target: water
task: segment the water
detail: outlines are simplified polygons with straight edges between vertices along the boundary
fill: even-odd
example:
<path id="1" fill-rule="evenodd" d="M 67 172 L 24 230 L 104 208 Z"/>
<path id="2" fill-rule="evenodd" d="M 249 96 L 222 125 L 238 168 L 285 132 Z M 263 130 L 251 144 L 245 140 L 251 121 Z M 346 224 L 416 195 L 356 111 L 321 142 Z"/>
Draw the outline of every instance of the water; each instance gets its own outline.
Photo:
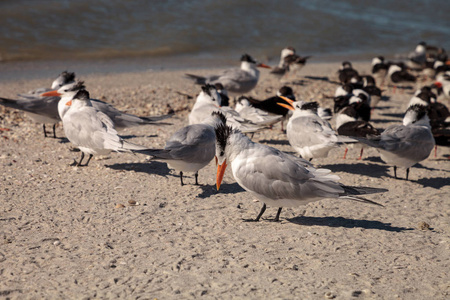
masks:
<path id="1" fill-rule="evenodd" d="M 0 4 L 0 61 L 34 60 L 99 59 L 123 57 L 149 57 L 165 59 L 175 57 L 189 57 L 195 60 L 220 58 L 237 60 L 245 52 L 263 60 L 276 60 L 282 48 L 289 45 L 295 47 L 300 55 L 312 55 L 318 59 L 349 56 L 369 58 L 375 55 L 387 55 L 404 54 L 412 51 L 418 42 L 425 41 L 429 44 L 442 46 L 450 51 L 450 0 L 423 1 L 407 0 L 287 1 L 272 1 L 268 0 L 250 1 L 235 0 L 221 1 L 194 0 L 184 1 L 168 0 L 164 1 L 84 0 L 34 0 L 2 0 Z"/>

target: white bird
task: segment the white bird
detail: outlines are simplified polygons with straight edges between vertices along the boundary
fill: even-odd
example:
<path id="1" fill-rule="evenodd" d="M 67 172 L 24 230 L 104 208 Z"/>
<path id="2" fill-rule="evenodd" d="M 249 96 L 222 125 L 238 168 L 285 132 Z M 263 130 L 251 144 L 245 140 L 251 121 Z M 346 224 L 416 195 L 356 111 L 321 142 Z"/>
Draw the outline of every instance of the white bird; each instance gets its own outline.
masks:
<path id="1" fill-rule="evenodd" d="M 235 68 L 226 70 L 217 75 L 212 75 L 204 77 L 191 74 L 186 74 L 187 77 L 195 80 L 195 83 L 200 85 L 221 83 L 228 92 L 236 94 L 242 94 L 250 92 L 251 90 L 255 88 L 258 82 L 260 73 L 257 67 L 270 68 L 270 67 L 261 63 L 257 63 L 249 54 L 244 54 L 241 58 L 241 66 L 239 69 Z"/>
<path id="2" fill-rule="evenodd" d="M 81 89 L 74 95 L 72 100 L 66 103 L 67 106 L 71 106 L 62 118 L 65 135 L 71 143 L 81 150 L 81 158 L 79 162 L 74 161 L 74 165 L 81 166 L 87 166 L 93 155 L 108 155 L 111 151 L 124 152 L 130 152 L 133 150 L 143 150 L 148 148 L 146 147 L 133 144 L 125 141 L 119 136 L 114 128 L 113 121 L 107 115 L 93 107 L 87 90 Z M 89 158 L 85 165 L 81 164 L 84 158 L 85 154 L 89 154 Z"/>
<path id="3" fill-rule="evenodd" d="M 430 120 L 427 115 L 426 108 L 420 105 L 415 105 L 408 108 L 403 119 L 403 125 L 391 125 L 378 136 L 370 137 L 368 139 L 364 138 L 354 137 L 356 139 L 370 146 L 374 147 L 380 152 L 380 156 L 383 161 L 394 166 L 394 177 L 397 178 L 396 170 L 398 166 L 406 168 L 406 179 L 408 179 L 409 172 L 409 168 L 417 163 L 426 159 L 430 154 L 435 145 L 435 141 L 431 131 Z"/>
<path id="4" fill-rule="evenodd" d="M 241 133 L 224 124 L 216 126 L 216 155 L 218 164 L 216 182 L 218 190 L 219 189 L 228 163 L 232 170 L 233 176 L 240 186 L 264 203 L 262 208 L 256 219 L 248 221 L 259 221 L 266 208 L 266 205 L 280 207 L 274 220 L 278 222 L 282 207 L 293 207 L 328 198 L 348 199 L 378 205 L 378 203 L 357 196 L 362 194 L 382 192 L 387 190 L 361 187 L 349 187 L 337 182 L 339 176 L 331 174 L 331 170 L 323 169 L 316 169 L 305 160 L 282 152 L 277 149 L 268 146 L 253 142 Z"/>
<path id="5" fill-rule="evenodd" d="M 216 90 L 215 86 L 207 84 L 207 85 L 202 86 L 202 90 L 197 97 L 196 102 L 193 107 L 189 115 L 189 124 L 197 124 L 201 123 L 206 119 L 210 117 L 213 112 L 220 112 L 224 114 L 227 118 L 227 122 L 232 126 L 239 129 L 243 132 L 250 133 L 256 132 L 266 128 L 264 124 L 256 124 L 252 122 L 241 117 L 238 112 L 229 107 L 219 107 L 220 100 L 220 96 Z"/>
<path id="6" fill-rule="evenodd" d="M 152 156 L 152 159 L 160 160 L 167 163 L 169 167 L 174 169 L 179 172 L 182 187 L 184 185 L 183 180 L 183 172 L 195 172 L 195 184 L 198 185 L 198 171 L 208 165 L 215 155 L 215 136 L 214 127 L 223 122 L 225 124 L 226 120 L 223 114 L 214 111 L 211 116 L 202 123 L 185 126 L 174 133 L 167 142 L 164 149 L 150 149 L 136 152 Z"/>
<path id="7" fill-rule="evenodd" d="M 117 109 L 109 103 L 96 99 L 90 99 L 92 106 L 105 114 L 114 122 L 114 127 L 118 130 L 130 127 L 142 125 L 170 125 L 170 123 L 158 122 L 173 116 L 173 114 L 146 117 L 142 117 L 122 112 Z M 54 96 L 61 97 L 57 105 L 57 110 L 60 118 L 62 119 L 66 112 L 71 108 L 65 104 L 70 101 L 77 92 L 82 89 L 85 89 L 84 82 L 78 81 L 77 83 L 73 82 L 65 85 L 56 90 L 51 91 L 41 94 L 44 96 Z"/>
<path id="8" fill-rule="evenodd" d="M 47 88 L 40 88 L 29 92 L 25 94 L 19 94 L 20 99 L 14 99 L 0 98 L 0 104 L 11 108 L 21 110 L 25 112 L 27 116 L 37 123 L 42 123 L 43 125 L 44 136 L 47 137 L 47 134 L 45 124 L 53 124 L 53 137 L 56 138 L 56 124 L 60 122 L 61 120 L 58 114 L 57 107 L 58 101 L 61 99 L 57 96 L 42 96 L 41 94 L 60 87 L 67 84 L 74 83 L 75 75 L 76 74 L 64 71 L 53 81 L 51 89 Z"/>
<path id="9" fill-rule="evenodd" d="M 336 147 L 343 142 L 355 142 L 352 139 L 338 136 L 329 123 L 318 116 L 317 113 L 318 106 L 317 102 L 308 102 L 298 101 L 294 102 L 288 98 L 280 96 L 281 98 L 292 104 L 289 105 L 278 104 L 294 111 L 292 116 L 289 120 L 287 127 L 287 135 L 289 142 L 294 149 L 299 153 L 302 158 L 311 160 L 314 158 L 318 158 L 327 157 L 330 150 Z"/>

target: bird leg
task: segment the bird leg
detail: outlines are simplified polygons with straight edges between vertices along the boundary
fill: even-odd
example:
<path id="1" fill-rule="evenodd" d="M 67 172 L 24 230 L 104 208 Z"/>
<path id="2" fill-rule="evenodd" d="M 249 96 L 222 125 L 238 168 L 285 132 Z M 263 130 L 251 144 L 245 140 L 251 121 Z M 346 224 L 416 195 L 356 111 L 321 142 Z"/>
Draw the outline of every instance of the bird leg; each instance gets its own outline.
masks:
<path id="1" fill-rule="evenodd" d="M 180 173 L 181 186 L 184 186 L 183 179 L 183 173 L 181 170 Z"/>
<path id="2" fill-rule="evenodd" d="M 346 159 L 346 155 L 348 151 L 348 149 L 346 146 L 344 154 L 343 159 Z"/>
<path id="3" fill-rule="evenodd" d="M 84 165 L 81 165 L 81 161 L 80 164 L 80 166 L 84 166 L 88 166 L 88 165 L 90 161 L 93 156 L 91 153 L 87 161 Z"/>
<path id="4" fill-rule="evenodd" d="M 435 145 L 435 147 L 434 151 L 435 149 L 434 154 L 435 159 L 437 156 L 437 145 Z"/>
<path id="5" fill-rule="evenodd" d="M 275 218 L 274 221 L 277 222 L 279 221 L 279 217 L 281 213 L 282 207 L 278 207 L 280 208 L 278 210 Z"/>
<path id="6" fill-rule="evenodd" d="M 198 180 L 198 171 L 197 171 L 194 176 L 195 176 L 195 185 L 199 185 Z"/>
<path id="7" fill-rule="evenodd" d="M 74 162 L 71 164 L 69 165 L 72 166 L 77 166 L 77 167 L 81 165 L 81 163 L 84 158 L 84 154 L 85 153 L 81 152 L 81 157 L 79 162 L 77 162 L 74 158 Z"/>
<path id="8" fill-rule="evenodd" d="M 408 180 L 409 174 L 409 168 L 407 168 L 406 171 L 406 180 Z"/>
<path id="9" fill-rule="evenodd" d="M 362 158 L 364 148 L 361 148 L 360 155 L 358 159 L 359 160 L 363 159 Z"/>
<path id="10" fill-rule="evenodd" d="M 263 208 L 262 206 L 261 210 L 256 219 L 246 219 L 243 221 L 250 222 L 258 222 L 265 211 L 266 209 L 266 204 L 263 204 Z"/>
<path id="11" fill-rule="evenodd" d="M 57 139 L 56 138 L 56 131 L 55 133 L 56 126 L 56 122 L 53 126 L 53 138 Z"/>
<path id="12" fill-rule="evenodd" d="M 396 180 L 397 178 L 397 173 L 396 175 L 397 168 L 398 167 L 394 166 L 394 176 Z"/>
<path id="13" fill-rule="evenodd" d="M 43 124 L 43 129 L 45 138 L 47 138 L 47 134 L 45 124 Z"/>

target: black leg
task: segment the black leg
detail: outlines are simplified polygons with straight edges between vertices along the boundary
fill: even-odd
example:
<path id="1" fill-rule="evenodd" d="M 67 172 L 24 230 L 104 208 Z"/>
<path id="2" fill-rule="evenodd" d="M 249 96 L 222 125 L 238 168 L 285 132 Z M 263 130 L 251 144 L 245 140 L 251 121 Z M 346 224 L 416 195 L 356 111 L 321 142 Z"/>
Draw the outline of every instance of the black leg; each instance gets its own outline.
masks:
<path id="1" fill-rule="evenodd" d="M 199 185 L 198 182 L 198 171 L 197 171 L 194 176 L 195 176 L 195 185 Z"/>
<path id="2" fill-rule="evenodd" d="M 84 154 L 85 153 L 81 152 L 81 157 L 79 162 L 77 162 L 74 158 L 74 162 L 71 164 L 69 165 L 72 166 L 77 166 L 77 167 L 81 165 L 81 163 L 84 158 Z"/>
<path id="3" fill-rule="evenodd" d="M 90 161 L 93 156 L 94 155 L 90 154 L 88 159 L 86 163 L 87 164 L 82 165 L 84 166 L 88 166 L 88 165 Z"/>
<path id="4" fill-rule="evenodd" d="M 56 138 L 56 131 L 55 133 L 56 126 L 56 122 L 53 126 L 53 138 L 57 139 Z"/>
<path id="5" fill-rule="evenodd" d="M 183 179 L 183 173 L 181 170 L 180 173 L 181 186 L 184 186 Z"/>
<path id="6" fill-rule="evenodd" d="M 278 211 L 274 220 L 276 222 L 280 221 L 279 220 L 280 215 L 282 210 L 282 207 L 279 207 Z"/>
<path id="7" fill-rule="evenodd" d="M 409 174 L 409 168 L 407 168 L 406 171 L 406 180 L 408 180 Z"/>
<path id="8" fill-rule="evenodd" d="M 43 128 L 45 139 L 47 136 L 47 134 L 45 124 L 43 124 Z"/>
<path id="9" fill-rule="evenodd" d="M 255 222 L 259 221 L 264 212 L 265 212 L 266 208 L 266 204 L 263 204 L 263 207 L 262 207 L 260 212 L 255 220 Z"/>
<path id="10" fill-rule="evenodd" d="M 397 173 L 396 175 L 397 168 L 398 167 L 394 166 L 394 176 L 396 180 L 397 178 Z"/>
<path id="11" fill-rule="evenodd" d="M 310 158 L 309 161 L 311 162 L 313 158 Z"/>

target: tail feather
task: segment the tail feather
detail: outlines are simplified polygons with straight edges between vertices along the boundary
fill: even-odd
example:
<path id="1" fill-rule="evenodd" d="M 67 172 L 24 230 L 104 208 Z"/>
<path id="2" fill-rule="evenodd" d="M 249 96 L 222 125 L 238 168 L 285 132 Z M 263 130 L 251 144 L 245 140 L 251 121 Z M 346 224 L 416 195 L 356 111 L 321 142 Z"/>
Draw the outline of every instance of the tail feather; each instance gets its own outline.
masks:
<path id="1" fill-rule="evenodd" d="M 5 106 L 8 107 L 16 109 L 20 109 L 20 108 L 17 103 L 17 100 L 9 99 L 0 97 L 0 104 Z"/>
<path id="2" fill-rule="evenodd" d="M 203 85 L 206 84 L 206 80 L 205 77 L 200 76 L 192 74 L 185 74 L 189 79 L 193 79 L 195 82 L 195 84 Z"/>
<path id="3" fill-rule="evenodd" d="M 369 139 L 361 137 L 352 137 L 354 136 L 350 137 L 360 142 L 372 147 L 377 148 L 381 148 L 381 147 L 378 142 L 379 142 L 379 138 L 374 137 L 374 139 Z"/>
<path id="4" fill-rule="evenodd" d="M 153 159 L 173 159 L 170 153 L 171 152 L 170 150 L 162 149 L 142 149 L 140 150 L 135 150 L 132 152 L 137 153 L 152 156 Z"/>
<path id="5" fill-rule="evenodd" d="M 365 187 L 357 187 L 341 185 L 345 192 L 345 195 L 361 195 L 368 194 L 383 193 L 388 191 L 388 189 L 379 188 Z"/>
<path id="6" fill-rule="evenodd" d="M 384 207 L 384 205 L 378 203 L 361 197 L 353 196 L 341 196 L 340 198 L 348 199 L 351 200 L 363 203 L 375 205 L 379 206 Z"/>

